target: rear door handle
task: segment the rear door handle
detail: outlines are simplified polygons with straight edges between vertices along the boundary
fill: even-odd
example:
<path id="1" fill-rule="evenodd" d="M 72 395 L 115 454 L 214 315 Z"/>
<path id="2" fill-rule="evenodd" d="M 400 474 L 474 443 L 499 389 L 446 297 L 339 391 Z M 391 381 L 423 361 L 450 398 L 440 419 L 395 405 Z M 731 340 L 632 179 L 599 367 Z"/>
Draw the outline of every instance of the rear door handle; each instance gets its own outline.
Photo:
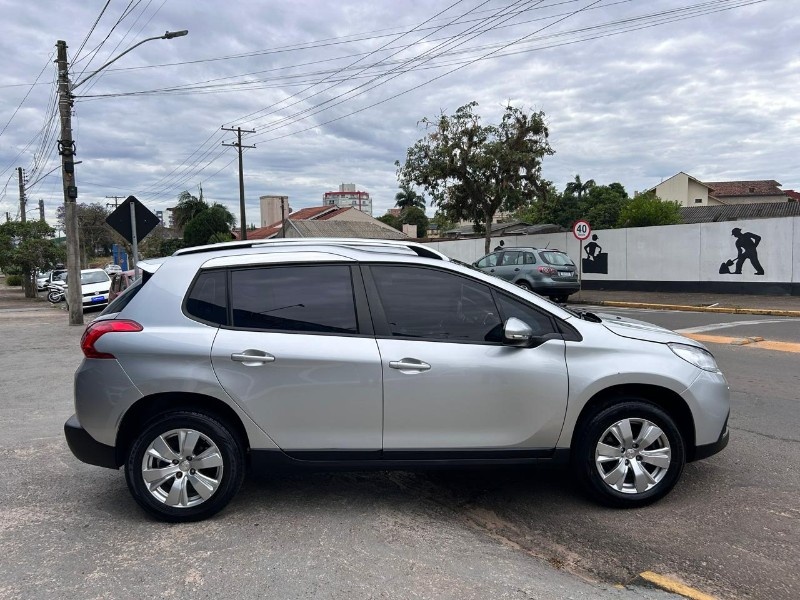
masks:
<path id="1" fill-rule="evenodd" d="M 411 358 L 404 358 L 398 361 L 393 361 L 389 362 L 390 368 L 401 370 L 426 371 L 431 369 L 431 365 L 419 360 Z"/>
<path id="2" fill-rule="evenodd" d="M 249 349 L 239 353 L 235 353 L 231 354 L 231 360 L 235 362 L 240 362 L 247 366 L 257 366 L 268 363 L 275 362 L 276 358 L 270 354 L 260 350 Z"/>

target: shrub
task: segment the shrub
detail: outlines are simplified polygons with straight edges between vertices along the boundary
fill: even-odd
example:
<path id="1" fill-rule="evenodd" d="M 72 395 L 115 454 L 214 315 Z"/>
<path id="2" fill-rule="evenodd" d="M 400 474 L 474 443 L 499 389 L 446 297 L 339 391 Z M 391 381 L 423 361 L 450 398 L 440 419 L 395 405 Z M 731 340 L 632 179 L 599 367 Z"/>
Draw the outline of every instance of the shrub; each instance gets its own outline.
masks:
<path id="1" fill-rule="evenodd" d="M 23 281 L 21 275 L 6 275 L 6 285 L 11 286 L 21 286 Z"/>

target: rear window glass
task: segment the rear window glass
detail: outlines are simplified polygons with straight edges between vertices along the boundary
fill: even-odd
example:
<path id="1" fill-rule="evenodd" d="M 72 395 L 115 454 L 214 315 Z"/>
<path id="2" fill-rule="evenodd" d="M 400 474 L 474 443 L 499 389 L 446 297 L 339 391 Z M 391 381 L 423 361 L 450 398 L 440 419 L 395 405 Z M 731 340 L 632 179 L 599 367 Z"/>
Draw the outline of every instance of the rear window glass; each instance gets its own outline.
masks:
<path id="1" fill-rule="evenodd" d="M 350 267 L 341 265 L 266 267 L 233 271 L 231 275 L 231 300 L 233 311 L 233 326 L 251 329 L 320 333 L 356 334 L 358 330 Z"/>
<path id="2" fill-rule="evenodd" d="M 562 252 L 550 251 L 542 251 L 540 254 L 541 258 L 550 265 L 563 266 L 569 265 L 574 267 L 574 263 L 568 255 Z"/>
<path id="3" fill-rule="evenodd" d="M 202 321 L 218 325 L 227 325 L 227 274 L 225 270 L 202 272 L 195 281 L 186 299 L 185 308 L 187 314 Z"/>

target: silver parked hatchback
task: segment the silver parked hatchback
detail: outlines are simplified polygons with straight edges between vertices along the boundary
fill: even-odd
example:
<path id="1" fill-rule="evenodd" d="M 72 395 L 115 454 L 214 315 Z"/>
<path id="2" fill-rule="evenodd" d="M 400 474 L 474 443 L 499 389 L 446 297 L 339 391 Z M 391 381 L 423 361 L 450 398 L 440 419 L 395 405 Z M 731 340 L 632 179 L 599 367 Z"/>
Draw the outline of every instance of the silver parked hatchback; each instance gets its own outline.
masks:
<path id="1" fill-rule="evenodd" d="M 473 266 L 485 272 L 547 297 L 554 301 L 565 302 L 570 295 L 580 290 L 578 271 L 572 259 L 564 252 L 554 249 L 541 249 L 533 247 L 504 247 L 473 262 Z"/>
<path id="2" fill-rule="evenodd" d="M 569 311 L 513 284 L 456 264 L 437 252 L 415 243 L 328 239 L 238 242 L 184 250 L 169 258 L 142 262 L 143 275 L 86 328 L 81 344 L 85 357 L 75 376 L 75 414 L 64 425 L 71 452 L 85 462 L 115 469 L 123 465 L 131 494 L 146 512 L 168 521 L 200 520 L 221 510 L 237 492 L 247 468 L 298 467 L 404 468 L 426 466 L 567 463 L 594 498 L 608 505 L 633 508 L 657 500 L 676 484 L 686 461 L 708 457 L 727 445 L 728 387 L 712 356 L 701 344 L 650 324 Z"/>

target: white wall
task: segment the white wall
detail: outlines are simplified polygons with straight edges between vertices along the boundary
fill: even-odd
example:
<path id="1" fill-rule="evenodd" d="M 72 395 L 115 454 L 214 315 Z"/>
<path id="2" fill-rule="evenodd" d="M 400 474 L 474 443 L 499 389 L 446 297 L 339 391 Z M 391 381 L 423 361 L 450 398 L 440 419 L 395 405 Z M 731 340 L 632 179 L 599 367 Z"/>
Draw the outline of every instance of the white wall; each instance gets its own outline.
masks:
<path id="1" fill-rule="evenodd" d="M 608 273 L 584 273 L 583 279 L 589 281 L 632 281 L 762 283 L 800 283 L 800 217 L 760 219 L 699 224 L 593 231 L 598 237 L 597 242 L 608 255 Z M 495 248 L 502 238 L 506 247 L 520 246 L 549 247 L 566 251 L 578 265 L 580 245 L 571 232 L 543 235 L 493 237 L 491 248 Z M 764 270 L 764 275 L 756 275 L 750 260 L 745 261 L 740 275 L 719 272 L 722 262 L 737 259 L 736 238 L 731 234 L 733 227 L 762 236 L 757 249 L 757 257 Z M 452 258 L 471 263 L 484 255 L 484 239 L 470 239 L 430 243 L 434 247 Z M 729 270 L 735 271 L 735 263 Z"/>

